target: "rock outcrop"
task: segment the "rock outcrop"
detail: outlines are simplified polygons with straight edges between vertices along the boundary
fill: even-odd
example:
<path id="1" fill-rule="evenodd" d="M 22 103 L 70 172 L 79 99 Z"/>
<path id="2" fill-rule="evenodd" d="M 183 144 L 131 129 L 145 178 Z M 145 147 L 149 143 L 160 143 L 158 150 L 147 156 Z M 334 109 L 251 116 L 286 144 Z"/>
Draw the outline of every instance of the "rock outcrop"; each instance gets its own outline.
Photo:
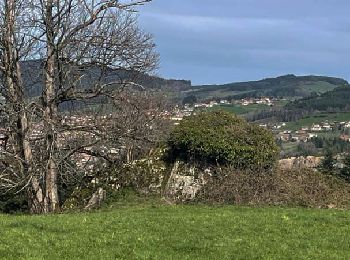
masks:
<path id="1" fill-rule="evenodd" d="M 176 201 L 186 201 L 194 199 L 199 190 L 205 185 L 207 181 L 210 176 L 210 169 L 200 169 L 192 165 L 190 165 L 180 161 L 176 161 L 172 169 L 169 177 L 164 191 L 164 195 Z"/>
<path id="2" fill-rule="evenodd" d="M 286 169 L 288 170 L 296 168 L 317 168 L 320 164 L 323 158 L 321 157 L 308 156 L 306 157 L 292 157 L 287 159 L 283 159 L 279 161 L 279 167 L 283 168 L 281 169 Z"/>
<path id="3" fill-rule="evenodd" d="M 93 194 L 88 203 L 85 207 L 85 210 L 89 210 L 93 209 L 98 208 L 102 205 L 103 202 L 106 198 L 106 191 L 102 188 L 98 188 L 98 190 Z"/>

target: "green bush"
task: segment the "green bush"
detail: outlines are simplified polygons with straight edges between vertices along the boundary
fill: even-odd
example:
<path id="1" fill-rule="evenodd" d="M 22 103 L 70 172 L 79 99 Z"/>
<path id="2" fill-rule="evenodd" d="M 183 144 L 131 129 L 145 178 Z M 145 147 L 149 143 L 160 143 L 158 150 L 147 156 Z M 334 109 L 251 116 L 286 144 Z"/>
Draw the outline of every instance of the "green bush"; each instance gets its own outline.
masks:
<path id="1" fill-rule="evenodd" d="M 340 174 L 341 177 L 349 181 L 350 181 L 350 154 L 348 154 L 344 157 L 343 161 L 344 167 L 341 169 Z"/>
<path id="2" fill-rule="evenodd" d="M 25 194 L 22 193 L 18 194 L 11 193 L 7 194 L 0 194 L 0 213 L 12 214 L 17 213 L 24 213 L 28 212 L 28 202 L 26 198 Z"/>
<path id="3" fill-rule="evenodd" d="M 334 173 L 336 160 L 333 158 L 333 154 L 332 151 L 328 150 L 325 155 L 324 159 L 322 161 L 320 166 L 320 170 L 325 173 L 330 173 L 328 174 Z"/>
<path id="4" fill-rule="evenodd" d="M 207 112 L 186 118 L 178 125 L 170 135 L 168 142 L 171 156 L 177 158 L 179 157 L 186 160 L 197 160 L 217 164 L 231 165 L 237 168 L 253 168 L 257 167 L 270 168 L 275 164 L 278 154 L 278 148 L 274 140 L 273 134 L 269 131 L 258 126 L 248 123 L 243 119 L 239 118 L 231 113 L 219 111 Z"/>

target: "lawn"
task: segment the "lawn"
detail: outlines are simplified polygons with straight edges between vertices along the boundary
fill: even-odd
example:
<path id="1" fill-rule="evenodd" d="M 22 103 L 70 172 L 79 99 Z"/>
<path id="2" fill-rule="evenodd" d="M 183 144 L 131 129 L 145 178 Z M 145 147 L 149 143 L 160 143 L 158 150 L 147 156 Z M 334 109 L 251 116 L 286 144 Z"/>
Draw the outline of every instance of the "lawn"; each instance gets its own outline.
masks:
<path id="1" fill-rule="evenodd" d="M 0 236 L 0 258 L 5 259 L 350 259 L 350 211 L 300 209 L 239 207 L 175 206 L 142 204 L 144 205 L 121 206 L 117 209 L 92 213 L 67 214 L 46 216 L 0 216 L 1 227 Z"/>

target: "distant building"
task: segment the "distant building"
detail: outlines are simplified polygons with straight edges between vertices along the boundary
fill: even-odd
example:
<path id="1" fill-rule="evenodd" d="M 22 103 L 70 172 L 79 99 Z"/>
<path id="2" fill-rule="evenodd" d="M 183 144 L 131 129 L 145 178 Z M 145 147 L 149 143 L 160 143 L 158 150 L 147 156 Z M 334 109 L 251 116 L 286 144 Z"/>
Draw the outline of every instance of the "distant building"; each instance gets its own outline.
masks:
<path id="1" fill-rule="evenodd" d="M 332 130 L 332 128 L 330 124 L 329 123 L 325 123 L 322 125 L 322 129 L 328 131 Z"/>
<path id="2" fill-rule="evenodd" d="M 291 140 L 291 135 L 289 134 L 287 134 L 283 132 L 282 132 L 278 134 L 277 137 L 278 139 L 282 141 L 287 142 Z"/>
<path id="3" fill-rule="evenodd" d="M 316 124 L 312 126 L 311 131 L 322 131 L 322 127 L 318 124 Z"/>
<path id="4" fill-rule="evenodd" d="M 302 133 L 298 134 L 292 135 L 291 139 L 294 141 L 301 142 L 306 142 L 310 139 L 310 135 L 307 133 Z"/>
<path id="5" fill-rule="evenodd" d="M 318 137 L 318 135 L 313 133 L 309 133 L 309 138 L 313 138 Z"/>
<path id="6" fill-rule="evenodd" d="M 183 117 L 172 117 L 171 120 L 176 121 L 182 121 L 183 119 Z"/>
<path id="7" fill-rule="evenodd" d="M 296 134 L 306 134 L 308 133 L 304 130 L 300 130 L 296 131 Z"/>
<path id="8" fill-rule="evenodd" d="M 340 139 L 347 142 L 350 142 L 350 136 L 348 135 L 342 135 L 341 134 Z"/>

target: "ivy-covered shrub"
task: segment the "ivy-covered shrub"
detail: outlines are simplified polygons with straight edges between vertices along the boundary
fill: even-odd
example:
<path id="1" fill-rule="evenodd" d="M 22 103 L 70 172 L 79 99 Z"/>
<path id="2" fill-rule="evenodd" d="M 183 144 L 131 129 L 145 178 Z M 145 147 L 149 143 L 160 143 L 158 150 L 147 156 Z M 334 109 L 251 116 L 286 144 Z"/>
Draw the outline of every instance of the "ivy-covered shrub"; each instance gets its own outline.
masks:
<path id="1" fill-rule="evenodd" d="M 166 174 L 166 165 L 162 158 L 164 152 L 163 149 L 156 149 L 152 154 L 145 158 L 140 160 L 136 160 L 129 164 L 119 165 L 107 165 L 103 164 L 95 166 L 95 172 L 88 177 L 84 178 L 65 201 L 63 205 L 63 210 L 80 210 L 85 208 L 93 194 L 100 188 L 106 191 L 106 198 L 105 205 L 112 204 L 130 195 L 130 191 L 138 195 L 142 195 L 143 197 L 157 195 L 161 193 L 164 178 Z"/>
<path id="2" fill-rule="evenodd" d="M 28 202 L 26 198 L 25 194 L 21 193 L 17 194 L 13 193 L 10 193 L 6 194 L 1 194 L 0 197 L 0 213 L 12 214 L 19 213 L 24 213 L 28 212 Z"/>
<path id="3" fill-rule="evenodd" d="M 238 117 L 231 113 L 222 111 L 215 111 L 213 112 L 206 112 L 185 118 L 173 131 L 170 135 L 168 142 L 170 149 L 170 154 L 172 158 L 179 158 L 187 160 L 203 161 L 215 164 L 226 165 L 230 165 L 236 168 L 271 168 L 275 163 L 279 152 L 272 133 L 267 130 L 255 125 L 247 123 L 244 119 Z"/>

